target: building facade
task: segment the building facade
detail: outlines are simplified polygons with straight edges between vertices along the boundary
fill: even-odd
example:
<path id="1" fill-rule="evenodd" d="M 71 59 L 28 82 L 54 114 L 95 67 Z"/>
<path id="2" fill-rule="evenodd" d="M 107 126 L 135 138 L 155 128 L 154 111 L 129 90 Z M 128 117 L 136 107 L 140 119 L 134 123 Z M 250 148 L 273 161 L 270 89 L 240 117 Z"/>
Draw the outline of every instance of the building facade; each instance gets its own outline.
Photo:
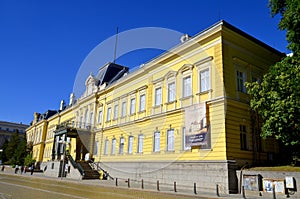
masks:
<path id="1" fill-rule="evenodd" d="M 24 136 L 26 129 L 30 126 L 25 124 L 20 123 L 16 123 L 3 121 L 0 121 L 0 148 L 1 150 L 3 145 L 6 141 L 10 141 L 13 134 L 14 133 L 18 131 L 20 133 L 20 137 L 24 138 L 22 137 Z"/>
<path id="2" fill-rule="evenodd" d="M 36 128 L 40 131 L 33 131 L 33 125 L 27 129 L 27 136 L 32 136 L 32 140 L 37 139 L 33 147 L 33 153 L 38 161 L 45 163 L 59 161 L 66 150 L 75 161 L 82 161 L 91 159 L 114 177 L 139 180 L 143 179 L 147 181 L 167 183 L 177 182 L 188 186 L 196 182 L 200 191 L 214 191 L 217 183 L 228 193 L 237 191 L 237 182 L 235 174 L 235 170 L 246 164 L 262 164 L 274 160 L 279 149 L 274 139 L 270 138 L 263 140 L 259 137 L 260 123 L 255 113 L 249 109 L 249 97 L 244 86 L 245 82 L 259 81 L 267 70 L 269 66 L 280 60 L 283 54 L 236 28 L 224 21 L 221 21 L 192 37 L 185 37 L 180 44 L 143 65 L 132 73 L 128 72 L 128 68 L 109 63 L 101 68 L 99 73 L 95 76 L 91 75 L 86 79 L 86 92 L 76 100 L 70 97 L 69 105 L 50 117 L 41 121 Z"/>

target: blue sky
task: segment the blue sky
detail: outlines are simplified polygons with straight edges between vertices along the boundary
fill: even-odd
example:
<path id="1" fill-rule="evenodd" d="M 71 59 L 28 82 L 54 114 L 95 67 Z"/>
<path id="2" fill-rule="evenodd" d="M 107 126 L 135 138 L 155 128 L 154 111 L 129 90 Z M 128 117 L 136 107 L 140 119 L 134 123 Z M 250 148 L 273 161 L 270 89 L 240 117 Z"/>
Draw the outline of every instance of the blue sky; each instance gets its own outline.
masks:
<path id="1" fill-rule="evenodd" d="M 115 34 L 118 26 L 119 32 L 142 27 L 162 27 L 193 35 L 212 25 L 221 19 L 225 20 L 240 29 L 282 52 L 288 53 L 285 32 L 278 30 L 277 25 L 280 17 L 271 18 L 267 0 L 219 0 L 201 1 L 197 0 L 183 1 L 166 0 L 154 1 L 112 1 L 91 0 L 87 1 L 71 0 L 63 1 L 59 0 L 45 1 L 30 0 L 26 1 L 0 0 L 0 120 L 5 121 L 28 123 L 33 119 L 33 112 L 44 112 L 48 109 L 58 109 L 61 98 L 67 101 L 72 90 L 76 74 L 87 55 L 100 43 Z M 140 65 L 155 56 L 158 51 L 154 50 L 132 52 L 119 58 L 116 63 L 132 67 Z"/>

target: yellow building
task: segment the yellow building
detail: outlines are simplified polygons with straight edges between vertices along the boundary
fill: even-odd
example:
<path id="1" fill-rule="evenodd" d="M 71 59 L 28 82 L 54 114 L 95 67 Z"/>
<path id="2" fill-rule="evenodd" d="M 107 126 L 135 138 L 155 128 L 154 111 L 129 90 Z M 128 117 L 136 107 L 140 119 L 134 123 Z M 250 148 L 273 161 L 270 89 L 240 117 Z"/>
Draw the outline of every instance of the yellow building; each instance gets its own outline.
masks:
<path id="1" fill-rule="evenodd" d="M 235 170 L 246 164 L 262 164 L 268 161 L 272 161 L 278 151 L 277 143 L 271 139 L 263 140 L 259 138 L 259 131 L 260 127 L 255 114 L 250 111 L 249 104 L 249 99 L 244 86 L 245 81 L 259 81 L 270 65 L 281 59 L 283 54 L 236 28 L 224 21 L 221 21 L 192 37 L 185 36 L 181 43 L 167 52 L 144 64 L 137 70 L 128 74 L 128 68 L 109 63 L 101 68 L 99 74 L 95 77 L 91 75 L 87 78 L 85 94 L 75 101 L 71 100 L 68 107 L 48 119 L 43 125 L 48 126 L 48 130 L 42 131 L 47 136 L 45 148 L 37 144 L 33 151 L 43 151 L 44 155 L 37 156 L 39 161 L 58 161 L 64 150 L 59 151 L 58 145 L 71 146 L 71 158 L 78 162 L 83 160 L 92 159 L 95 163 L 114 177 L 156 182 L 158 180 L 163 183 L 177 183 L 188 186 L 196 182 L 200 189 L 207 191 L 214 191 L 217 182 L 227 192 L 237 192 L 237 184 Z M 114 68 L 119 69 L 114 74 L 119 76 L 114 78 L 108 76 Z M 27 132 L 33 131 L 31 126 Z"/>

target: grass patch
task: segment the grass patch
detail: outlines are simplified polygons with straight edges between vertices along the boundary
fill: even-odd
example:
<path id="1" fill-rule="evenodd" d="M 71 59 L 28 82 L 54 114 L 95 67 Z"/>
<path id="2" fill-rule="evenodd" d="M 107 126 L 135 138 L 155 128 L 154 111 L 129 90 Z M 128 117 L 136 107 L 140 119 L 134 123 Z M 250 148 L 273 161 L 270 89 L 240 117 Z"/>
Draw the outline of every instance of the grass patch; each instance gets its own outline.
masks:
<path id="1" fill-rule="evenodd" d="M 300 172 L 300 167 L 298 166 L 293 166 L 287 165 L 285 166 L 281 166 L 265 167 L 255 167 L 247 169 L 248 170 L 264 171 L 280 171 L 295 172 Z"/>

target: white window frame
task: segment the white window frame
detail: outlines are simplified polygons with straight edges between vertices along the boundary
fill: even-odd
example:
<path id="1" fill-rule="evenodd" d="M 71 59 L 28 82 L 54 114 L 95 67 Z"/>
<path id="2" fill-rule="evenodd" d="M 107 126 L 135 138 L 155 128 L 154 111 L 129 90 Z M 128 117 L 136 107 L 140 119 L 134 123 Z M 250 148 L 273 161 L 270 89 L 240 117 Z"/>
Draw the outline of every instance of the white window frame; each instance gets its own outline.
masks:
<path id="1" fill-rule="evenodd" d="M 186 129 L 184 126 L 182 129 L 182 149 L 183 151 L 187 150 L 191 150 L 191 147 L 190 146 L 186 146 Z"/>
<path id="2" fill-rule="evenodd" d="M 130 115 L 131 115 L 135 114 L 136 104 L 136 98 L 131 98 L 130 101 Z"/>
<path id="3" fill-rule="evenodd" d="M 200 86 L 200 93 L 203 92 L 209 91 L 210 89 L 210 72 L 209 68 L 205 68 L 207 69 L 204 69 L 199 72 Z"/>
<path id="4" fill-rule="evenodd" d="M 144 136 L 145 135 L 142 134 L 138 135 L 138 140 L 137 153 L 143 153 L 144 138 Z"/>
<path id="5" fill-rule="evenodd" d="M 160 106 L 162 103 L 162 87 L 159 87 L 155 88 L 155 102 L 154 100 L 155 104 L 153 105 L 157 106 Z"/>
<path id="6" fill-rule="evenodd" d="M 115 155 L 116 151 L 116 140 L 114 137 L 112 140 L 111 154 L 111 155 Z"/>
<path id="7" fill-rule="evenodd" d="M 98 150 L 99 142 L 98 140 L 95 140 L 94 151 L 93 150 L 93 155 L 97 155 L 98 154 Z"/>
<path id="8" fill-rule="evenodd" d="M 176 99 L 176 86 L 175 81 L 171 81 L 173 82 L 169 82 L 167 86 L 169 87 L 167 87 L 168 89 L 168 94 L 167 98 L 168 97 L 167 101 L 170 102 L 174 102 Z M 171 86 L 171 85 L 175 88 L 170 88 Z"/>
<path id="9" fill-rule="evenodd" d="M 145 111 L 146 101 L 146 94 L 141 94 L 140 97 L 140 103 L 139 110 L 140 112 Z"/>
<path id="10" fill-rule="evenodd" d="M 106 121 L 108 121 L 106 122 L 111 121 L 111 107 L 108 107 L 107 110 Z"/>
<path id="11" fill-rule="evenodd" d="M 182 79 L 182 97 L 184 98 L 192 96 L 192 77 L 190 74 L 185 76 Z M 186 80 L 189 79 L 189 81 Z"/>
<path id="12" fill-rule="evenodd" d="M 101 109 L 98 113 L 98 124 L 102 124 L 103 116 L 103 112 Z"/>
<path id="13" fill-rule="evenodd" d="M 114 107 L 114 114 L 113 118 L 115 121 L 118 117 L 119 110 L 118 109 L 118 104 L 115 104 Z"/>
<path id="14" fill-rule="evenodd" d="M 121 117 L 125 117 L 127 112 L 127 110 L 126 101 L 123 101 L 122 104 Z"/>
<path id="15" fill-rule="evenodd" d="M 154 131 L 153 144 L 153 152 L 159 152 L 160 150 L 160 131 L 156 131 L 155 133 Z"/>
<path id="16" fill-rule="evenodd" d="M 124 152 L 125 138 L 123 137 L 120 138 L 119 149 L 119 154 L 124 154 Z"/>
<path id="17" fill-rule="evenodd" d="M 108 155 L 108 154 L 109 140 L 107 139 L 105 139 L 104 146 L 104 155 Z"/>
<path id="18" fill-rule="evenodd" d="M 167 151 L 174 151 L 175 149 L 175 140 L 174 133 L 174 129 L 171 129 L 167 130 Z"/>
<path id="19" fill-rule="evenodd" d="M 133 152 L 133 147 L 134 137 L 133 136 L 129 136 L 128 139 L 128 154 L 132 154 Z"/>
<path id="20" fill-rule="evenodd" d="M 236 79 L 237 87 L 237 91 L 244 93 L 246 93 L 246 89 L 244 84 L 246 81 L 246 75 L 245 71 L 244 71 L 237 69 L 236 72 Z"/>
<path id="21" fill-rule="evenodd" d="M 90 112 L 90 126 L 92 127 L 94 124 L 94 112 Z"/>

